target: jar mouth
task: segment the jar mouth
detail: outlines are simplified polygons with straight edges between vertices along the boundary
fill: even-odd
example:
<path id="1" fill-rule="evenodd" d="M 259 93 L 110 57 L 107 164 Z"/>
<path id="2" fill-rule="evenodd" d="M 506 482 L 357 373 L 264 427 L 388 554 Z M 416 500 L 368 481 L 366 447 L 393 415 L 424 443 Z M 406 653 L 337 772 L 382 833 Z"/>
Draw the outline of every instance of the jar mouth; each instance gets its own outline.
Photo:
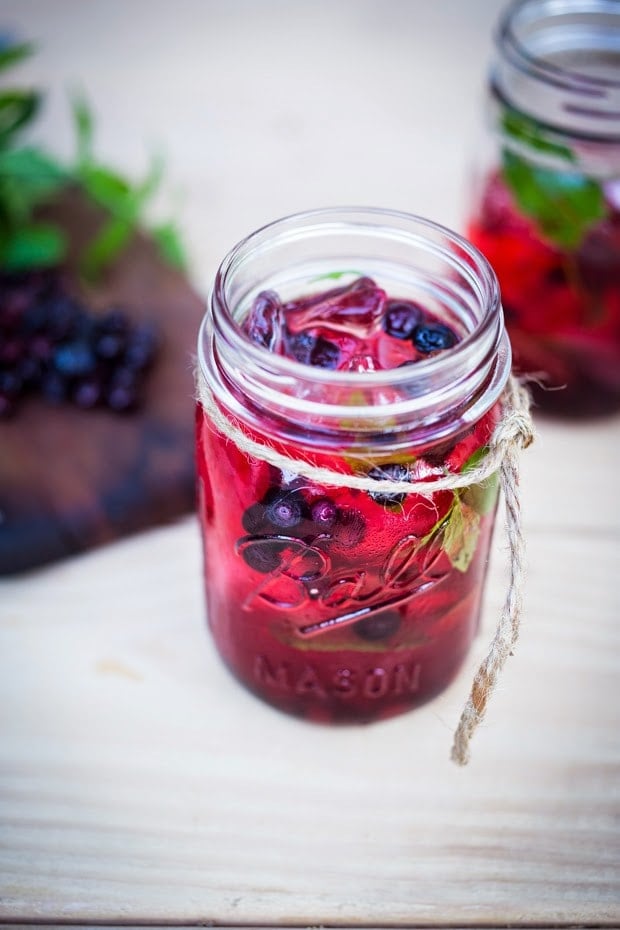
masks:
<path id="1" fill-rule="evenodd" d="M 199 367 L 216 399 L 240 419 L 254 419 L 263 432 L 272 413 L 302 429 L 320 421 L 322 431 L 342 431 L 342 423 L 354 413 L 356 433 L 384 430 L 407 431 L 412 424 L 448 422 L 449 412 L 467 405 L 467 415 L 477 418 L 493 404 L 501 392 L 511 364 L 496 275 L 483 255 L 463 237 L 429 220 L 405 212 L 371 207 L 330 207 L 287 216 L 266 225 L 239 242 L 224 258 L 216 275 L 199 338 Z M 314 293 L 335 285 L 325 277 L 341 268 L 357 268 L 351 274 L 376 278 L 392 298 L 412 299 L 407 287 L 425 288 L 457 318 L 462 329 L 462 340 L 449 350 L 402 368 L 366 371 L 341 371 L 314 367 L 274 353 L 252 342 L 241 327 L 244 317 L 258 291 L 288 289 L 290 300 L 308 293 L 308 280 L 315 280 Z M 404 290 L 393 293 L 383 279 Z"/>
<path id="2" fill-rule="evenodd" d="M 620 4 L 615 0 L 518 0 L 508 7 L 498 24 L 496 42 L 500 57 L 494 81 L 501 97 L 522 111 L 538 118 L 551 127 L 566 128 L 577 133 L 617 137 L 620 133 Z"/>

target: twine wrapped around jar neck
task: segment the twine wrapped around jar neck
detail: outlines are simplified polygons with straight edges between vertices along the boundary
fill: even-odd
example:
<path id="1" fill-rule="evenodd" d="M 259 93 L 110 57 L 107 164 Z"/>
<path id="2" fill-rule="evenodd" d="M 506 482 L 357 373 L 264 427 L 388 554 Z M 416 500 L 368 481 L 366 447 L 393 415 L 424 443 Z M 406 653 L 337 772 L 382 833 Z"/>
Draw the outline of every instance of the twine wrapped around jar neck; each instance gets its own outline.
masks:
<path id="1" fill-rule="evenodd" d="M 479 483 L 499 472 L 506 513 L 506 532 L 509 545 L 509 584 L 499 621 L 488 652 L 477 672 L 454 735 L 451 757 L 458 765 L 465 765 L 470 759 L 470 740 L 485 715 L 489 699 L 500 673 L 518 638 L 522 607 L 522 598 L 525 576 L 525 545 L 521 516 L 519 481 L 519 453 L 532 443 L 534 436 L 529 392 L 514 376 L 510 375 L 502 397 L 502 415 L 488 444 L 488 451 L 480 463 L 463 473 L 448 474 L 423 481 L 410 481 L 370 478 L 364 475 L 345 474 L 285 455 L 267 444 L 251 438 L 222 412 L 208 386 L 203 373 L 197 368 L 197 395 L 200 403 L 216 428 L 246 454 L 285 470 L 307 478 L 319 484 L 389 494 L 415 494 L 429 497 L 441 490 L 457 489 Z"/>

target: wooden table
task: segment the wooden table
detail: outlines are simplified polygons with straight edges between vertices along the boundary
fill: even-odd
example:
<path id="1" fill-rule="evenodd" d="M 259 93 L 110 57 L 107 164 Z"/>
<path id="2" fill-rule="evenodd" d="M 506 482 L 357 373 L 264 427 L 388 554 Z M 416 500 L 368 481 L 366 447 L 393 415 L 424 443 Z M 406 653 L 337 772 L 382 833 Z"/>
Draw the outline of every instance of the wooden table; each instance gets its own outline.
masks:
<path id="1" fill-rule="evenodd" d="M 481 634 L 463 673 L 444 695 L 420 711 L 372 727 L 327 729 L 288 719 L 252 698 L 222 668 L 205 629 L 197 526 L 193 517 L 0 585 L 0 922 L 85 925 L 476 926 L 619 925 L 620 921 L 618 646 L 619 418 L 588 425 L 562 425 L 540 419 L 538 442 L 524 457 L 523 491 L 530 569 L 522 637 L 474 743 L 470 767 L 458 770 L 448 759 L 451 735 L 477 661 L 486 650 L 506 581 L 504 539 L 497 533 Z M 408 209 L 458 226 L 491 25 L 500 6 L 495 0 L 288 2 L 284 0 L 182 0 L 175 3 L 3 0 L 3 22 L 40 42 L 40 54 L 22 73 L 51 87 L 51 99 L 40 132 L 63 152 L 70 148 L 64 87 L 79 77 L 98 112 L 98 148 L 136 172 L 144 162 L 145 140 L 162 139 L 168 152 L 168 173 L 187 190 L 182 214 L 198 283 L 205 286 L 224 251 L 245 232 L 282 213 L 329 203 L 364 202 Z"/>

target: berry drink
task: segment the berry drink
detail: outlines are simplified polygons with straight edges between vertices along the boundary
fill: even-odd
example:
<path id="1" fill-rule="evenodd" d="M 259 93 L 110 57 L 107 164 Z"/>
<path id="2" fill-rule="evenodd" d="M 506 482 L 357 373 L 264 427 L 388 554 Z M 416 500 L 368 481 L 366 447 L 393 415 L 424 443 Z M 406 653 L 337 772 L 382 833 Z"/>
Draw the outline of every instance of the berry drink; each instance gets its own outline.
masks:
<path id="1" fill-rule="evenodd" d="M 493 138 L 472 209 L 467 234 L 489 260 L 498 276 L 517 371 L 532 374 L 535 400 L 541 409 L 570 417 L 590 416 L 620 410 L 620 81 L 620 4 L 615 0 L 602 0 L 594 5 L 583 0 L 550 4 L 544 0 L 522 0 L 510 6 L 500 25 L 489 89 L 488 110 Z"/>
<path id="2" fill-rule="evenodd" d="M 435 370 L 464 361 L 477 331 L 467 313 L 459 313 L 456 301 L 463 298 L 462 279 L 445 271 L 410 271 L 407 282 L 367 257 L 362 271 L 292 272 L 289 279 L 274 272 L 272 286 L 250 290 L 227 319 L 221 313 L 227 269 L 213 288 L 213 316 L 201 333 L 201 364 L 211 400 L 197 407 L 199 513 L 205 546 L 205 575 L 210 629 L 223 659 L 239 680 L 263 699 L 287 712 L 321 722 L 362 722 L 387 717 L 423 703 L 445 688 L 460 668 L 477 628 L 497 495 L 497 481 L 427 495 L 348 487 L 346 476 L 421 482 L 469 469 L 481 459 L 500 415 L 499 393 L 507 375 L 510 357 L 500 325 L 501 359 L 486 372 L 474 403 L 469 395 L 433 411 L 424 395 L 424 382 Z M 492 275 L 483 259 L 461 240 L 456 247 L 464 281 L 476 271 L 490 288 L 493 314 L 502 322 Z M 290 240 L 291 226 L 309 227 L 316 213 L 284 221 L 255 235 Z M 342 475 L 342 486 L 297 471 L 299 461 Z M 232 439 L 214 420 L 209 404 L 214 402 L 239 431 Z M 247 369 L 257 368 L 256 380 L 239 381 L 245 352 Z M 395 215 L 407 232 L 415 220 Z M 259 445 L 247 449 L 243 437 Z M 454 383 L 446 376 L 443 391 Z"/>

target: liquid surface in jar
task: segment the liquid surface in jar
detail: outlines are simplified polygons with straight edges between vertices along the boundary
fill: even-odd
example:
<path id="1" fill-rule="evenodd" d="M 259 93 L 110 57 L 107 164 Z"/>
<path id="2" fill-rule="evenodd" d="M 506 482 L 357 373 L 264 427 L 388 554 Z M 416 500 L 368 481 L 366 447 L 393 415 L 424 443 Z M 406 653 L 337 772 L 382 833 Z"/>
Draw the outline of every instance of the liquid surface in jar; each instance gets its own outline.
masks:
<path id="1" fill-rule="evenodd" d="M 255 299 L 243 327 L 251 341 L 273 352 L 315 367 L 343 371 L 373 371 L 390 369 L 409 364 L 452 348 L 459 340 L 457 333 L 420 304 L 410 300 L 390 298 L 370 277 L 361 277 L 353 283 L 283 302 L 275 291 L 263 291 Z"/>

